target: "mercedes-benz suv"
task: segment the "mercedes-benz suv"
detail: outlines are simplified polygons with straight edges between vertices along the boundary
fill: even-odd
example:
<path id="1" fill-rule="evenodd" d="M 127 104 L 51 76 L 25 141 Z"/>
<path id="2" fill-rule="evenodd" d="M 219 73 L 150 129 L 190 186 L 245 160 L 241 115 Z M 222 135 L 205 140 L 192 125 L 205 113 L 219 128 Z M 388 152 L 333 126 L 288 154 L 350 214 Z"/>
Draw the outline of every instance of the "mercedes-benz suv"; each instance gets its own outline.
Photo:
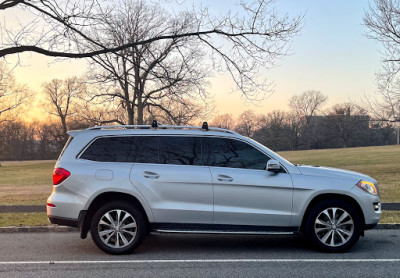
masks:
<path id="1" fill-rule="evenodd" d="M 70 137 L 55 166 L 53 177 L 53 192 L 47 201 L 47 212 L 50 223 L 78 227 L 82 238 L 86 238 L 89 231 L 96 245 L 105 252 L 113 254 L 132 252 L 150 232 L 169 232 L 253 234 L 285 234 L 302 233 L 319 249 L 330 252 L 345 251 L 353 246 L 366 229 L 372 228 L 380 221 L 381 207 L 377 181 L 366 175 L 350 171 L 323 167 L 294 165 L 258 142 L 229 130 L 208 127 L 206 123 L 201 127 L 157 125 L 155 121 L 152 126 L 102 126 L 69 132 Z"/>

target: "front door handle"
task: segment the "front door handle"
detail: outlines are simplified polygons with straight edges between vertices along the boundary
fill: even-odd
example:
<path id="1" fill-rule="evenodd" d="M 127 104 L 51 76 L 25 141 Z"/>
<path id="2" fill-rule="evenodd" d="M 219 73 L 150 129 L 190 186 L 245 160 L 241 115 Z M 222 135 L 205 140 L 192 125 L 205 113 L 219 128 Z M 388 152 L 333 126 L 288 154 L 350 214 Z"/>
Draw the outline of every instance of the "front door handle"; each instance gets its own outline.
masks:
<path id="1" fill-rule="evenodd" d="M 217 178 L 219 181 L 226 182 L 232 182 L 233 180 L 233 178 L 229 176 L 225 175 L 218 175 Z"/>
<path id="2" fill-rule="evenodd" d="M 156 179 L 160 177 L 160 175 L 156 173 L 147 171 L 144 171 L 144 176 L 145 178 Z"/>

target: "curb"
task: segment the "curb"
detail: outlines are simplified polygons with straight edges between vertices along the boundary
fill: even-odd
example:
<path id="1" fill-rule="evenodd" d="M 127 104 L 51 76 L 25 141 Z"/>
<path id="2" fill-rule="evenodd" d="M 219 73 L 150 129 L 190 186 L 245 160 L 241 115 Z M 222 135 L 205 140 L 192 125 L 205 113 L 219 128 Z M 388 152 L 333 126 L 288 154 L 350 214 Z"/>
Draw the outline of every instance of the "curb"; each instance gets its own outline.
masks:
<path id="1" fill-rule="evenodd" d="M 373 229 L 400 229 L 400 223 L 381 223 L 383 224 L 379 224 Z"/>
<path id="2" fill-rule="evenodd" d="M 79 230 L 80 229 L 71 227 L 65 226 L 50 225 L 48 226 L 18 226 L 0 227 L 0 233 L 19 233 L 38 232 L 79 232 Z"/>
<path id="3" fill-rule="evenodd" d="M 61 232 L 80 232 L 79 228 L 70 227 L 66 226 L 50 225 L 48 226 L 18 226 L 0 227 L 0 233 L 23 233 L 36 232 L 34 233 L 41 232 L 56 232 L 54 233 Z M 400 229 L 400 223 L 389 223 L 391 224 L 381 223 L 383 224 L 379 224 L 373 229 Z"/>

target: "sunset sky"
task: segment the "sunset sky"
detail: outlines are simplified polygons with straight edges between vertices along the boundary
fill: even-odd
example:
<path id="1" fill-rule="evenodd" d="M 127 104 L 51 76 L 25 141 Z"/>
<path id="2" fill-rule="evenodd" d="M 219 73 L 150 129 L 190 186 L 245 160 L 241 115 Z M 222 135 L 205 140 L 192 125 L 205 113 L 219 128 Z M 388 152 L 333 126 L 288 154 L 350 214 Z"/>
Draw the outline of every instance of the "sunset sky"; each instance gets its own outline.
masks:
<path id="1" fill-rule="evenodd" d="M 299 36 L 295 37 L 292 46 L 293 54 L 280 61 L 278 66 L 267 72 L 267 78 L 275 84 L 275 91 L 268 99 L 256 104 L 245 104 L 239 92 L 229 93 L 235 87 L 227 76 L 217 76 L 211 80 L 210 92 L 214 95 L 214 102 L 218 113 L 231 113 L 236 115 L 248 109 L 252 109 L 259 113 L 268 113 L 275 109 L 287 109 L 288 100 L 292 95 L 301 93 L 307 90 L 317 90 L 328 96 L 330 104 L 348 101 L 357 101 L 365 95 L 371 95 L 376 91 L 375 75 L 380 69 L 380 63 L 379 44 L 362 35 L 368 30 L 362 25 L 362 17 L 368 6 L 368 1 L 360 0 L 353 1 L 337 0 L 333 1 L 323 0 L 284 0 L 275 2 L 278 11 L 294 16 L 305 13 L 305 24 Z M 76 60 L 56 61 L 37 54 L 24 54 L 19 56 L 22 64 L 14 70 L 18 80 L 23 83 L 27 83 L 33 90 L 41 91 L 41 84 L 54 78 L 64 78 L 85 73 L 87 63 L 83 60 Z M 201 2 L 203 6 L 208 6 L 211 11 L 223 11 L 230 7 L 234 8 L 233 1 L 223 0 L 214 1 L 209 0 Z M 41 118 L 43 111 L 40 107 L 31 107 L 31 118 Z M 8 25 L 12 24 L 14 15 L 6 11 L 1 22 L 5 20 Z M 11 64 L 16 61 L 16 57 L 8 57 L 7 61 Z M 191 5 L 190 0 L 184 5 Z M 172 6 L 171 10 L 177 9 Z"/>

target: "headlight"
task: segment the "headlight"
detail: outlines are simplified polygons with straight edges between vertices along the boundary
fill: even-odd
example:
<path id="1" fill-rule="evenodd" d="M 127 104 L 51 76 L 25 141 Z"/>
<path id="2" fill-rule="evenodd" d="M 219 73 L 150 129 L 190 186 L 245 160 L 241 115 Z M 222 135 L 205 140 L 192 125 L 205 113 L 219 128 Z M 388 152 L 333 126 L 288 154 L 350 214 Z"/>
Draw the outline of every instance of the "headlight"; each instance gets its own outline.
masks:
<path id="1" fill-rule="evenodd" d="M 377 191 L 376 187 L 373 183 L 361 180 L 357 184 L 358 187 L 367 192 L 374 195 L 377 195 Z"/>

